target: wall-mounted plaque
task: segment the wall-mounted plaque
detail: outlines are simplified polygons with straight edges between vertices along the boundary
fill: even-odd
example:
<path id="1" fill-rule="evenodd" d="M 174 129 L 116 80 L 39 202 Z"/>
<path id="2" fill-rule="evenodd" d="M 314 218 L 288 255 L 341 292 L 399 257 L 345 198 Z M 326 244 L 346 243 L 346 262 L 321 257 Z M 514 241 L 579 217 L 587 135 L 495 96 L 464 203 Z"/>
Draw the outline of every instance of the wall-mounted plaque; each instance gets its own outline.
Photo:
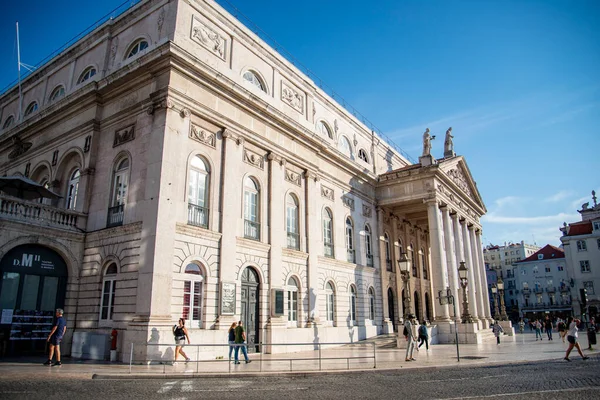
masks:
<path id="1" fill-rule="evenodd" d="M 236 299 L 236 284 L 229 282 L 221 282 L 221 315 L 235 315 Z"/>
<path id="2" fill-rule="evenodd" d="M 285 300 L 284 302 L 285 296 L 284 298 L 285 293 L 284 290 L 280 289 L 272 289 L 273 303 L 273 316 L 279 316 L 284 315 L 284 308 Z"/>

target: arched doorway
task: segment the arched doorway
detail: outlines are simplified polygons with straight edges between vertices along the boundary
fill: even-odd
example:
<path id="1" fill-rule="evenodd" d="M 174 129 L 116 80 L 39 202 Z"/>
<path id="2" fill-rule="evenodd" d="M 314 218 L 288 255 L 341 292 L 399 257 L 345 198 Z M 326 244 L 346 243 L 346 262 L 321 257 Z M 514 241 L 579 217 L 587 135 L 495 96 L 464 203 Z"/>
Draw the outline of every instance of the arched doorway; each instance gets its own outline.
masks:
<path id="1" fill-rule="evenodd" d="M 392 323 L 394 332 L 397 332 L 397 330 L 395 312 L 395 305 L 393 289 L 389 288 L 387 293 L 388 297 L 388 308 L 389 318 Z"/>
<path id="2" fill-rule="evenodd" d="M 259 297 L 260 283 L 258 275 L 254 269 L 248 267 L 242 272 L 241 287 L 241 318 L 246 330 L 248 348 L 248 352 L 256 352 L 259 350 L 256 344 L 259 343 Z"/>
<path id="3" fill-rule="evenodd" d="M 425 318 L 427 321 L 431 321 L 431 307 L 429 295 L 428 293 L 425 293 Z"/>
<path id="4" fill-rule="evenodd" d="M 415 315 L 418 320 L 421 321 L 422 319 L 420 307 L 418 291 L 417 293 L 415 290 L 414 295 L 414 301 Z"/>
<path id="5" fill-rule="evenodd" d="M 66 263 L 58 253 L 44 246 L 33 244 L 19 245 L 7 252 L 0 262 L 0 308 L 2 312 L 2 319 L 0 323 L 0 328 L 9 342 L 9 352 L 14 353 L 23 353 L 44 351 L 46 340 L 53 324 L 55 308 L 64 308 L 67 278 L 68 274 Z"/>

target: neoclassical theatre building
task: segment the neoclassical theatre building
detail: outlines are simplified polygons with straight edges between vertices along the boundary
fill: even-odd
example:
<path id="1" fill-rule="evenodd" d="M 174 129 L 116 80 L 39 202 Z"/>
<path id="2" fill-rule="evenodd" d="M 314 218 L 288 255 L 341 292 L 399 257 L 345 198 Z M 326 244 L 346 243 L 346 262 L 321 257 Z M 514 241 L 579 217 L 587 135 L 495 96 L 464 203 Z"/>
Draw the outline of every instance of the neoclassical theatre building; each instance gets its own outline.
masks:
<path id="1" fill-rule="evenodd" d="M 244 320 L 250 343 L 350 342 L 396 330 L 409 306 L 419 319 L 433 324 L 438 342 L 454 341 L 452 327 L 464 312 L 457 268 L 462 260 L 468 269 L 468 303 L 472 322 L 466 323 L 461 341 L 480 340 L 480 330 L 489 326 L 490 313 L 482 251 L 480 218 L 486 210 L 463 156 L 455 156 L 449 130 L 443 158 L 431 156 L 429 138 L 424 138 L 423 156 L 413 164 L 319 88 L 316 84 L 216 3 L 209 0 L 145 0 L 97 28 L 23 80 L 21 102 L 17 85 L 0 95 L 0 176 L 30 178 L 61 197 L 33 199 L 5 190 L 0 196 L 1 339 L 9 352 L 41 351 L 56 307 L 64 307 L 68 328 L 63 351 L 77 357 L 106 358 L 111 330 L 118 330 L 118 351 L 125 360 L 133 342 L 136 359 L 158 356 L 146 343 L 173 343 L 172 325 L 184 317 L 194 343 L 226 343 L 226 331 L 235 320 Z M 457 318 L 449 305 L 439 305 L 438 292 L 448 287 L 457 300 Z M 405 252 L 411 264 L 407 283 L 401 280 L 398 261 Z M 295 351 L 297 347 L 273 346 L 269 352 Z M 226 349 L 206 349 L 206 358 Z"/>

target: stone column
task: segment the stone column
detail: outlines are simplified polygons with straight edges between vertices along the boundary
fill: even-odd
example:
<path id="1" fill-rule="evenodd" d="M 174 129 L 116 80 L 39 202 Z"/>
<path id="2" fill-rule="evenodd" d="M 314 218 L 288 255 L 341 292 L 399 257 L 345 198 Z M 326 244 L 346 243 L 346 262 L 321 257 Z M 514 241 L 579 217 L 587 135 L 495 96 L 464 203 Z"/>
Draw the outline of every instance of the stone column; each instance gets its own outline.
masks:
<path id="1" fill-rule="evenodd" d="M 475 277 L 474 270 L 476 267 L 473 262 L 472 255 L 469 232 L 466 221 L 461 221 L 462 237 L 463 241 L 465 262 L 468 269 L 468 286 L 467 286 L 469 306 L 469 314 L 473 317 L 473 321 L 477 323 L 477 317 L 478 313 L 477 308 L 477 304 L 475 294 L 475 286 L 477 285 Z"/>
<path id="2" fill-rule="evenodd" d="M 285 284 L 282 268 L 282 249 L 286 244 L 287 237 L 285 231 L 285 203 L 283 187 L 284 178 L 285 160 L 271 152 L 267 157 L 269 164 L 269 193 L 268 212 L 269 216 L 268 221 L 269 242 L 271 247 L 269 253 L 269 280 L 268 284 L 269 296 L 272 289 L 283 289 Z M 285 317 L 273 317 L 273 310 L 274 304 L 270 301 L 268 325 L 285 325 Z M 302 321 L 298 320 L 299 326 L 302 326 Z"/>
<path id="3" fill-rule="evenodd" d="M 448 207 L 443 207 L 442 212 L 444 231 L 445 244 L 448 272 L 448 283 L 457 306 L 460 301 L 459 294 L 457 288 L 457 269 L 456 258 L 453 247 L 453 237 L 452 222 L 450 218 Z M 453 316 L 456 320 L 460 320 L 460 307 L 455 307 L 457 315 Z"/>
<path id="4" fill-rule="evenodd" d="M 396 272 L 396 286 L 397 290 L 396 297 L 396 306 L 397 312 L 396 323 L 399 328 L 403 323 L 404 316 L 405 310 L 404 311 L 402 292 L 405 288 L 404 287 L 404 283 L 401 278 L 401 274 L 397 262 L 400 258 L 400 252 L 398 248 L 395 244 L 399 238 L 399 234 L 397 224 L 398 220 L 394 216 L 391 220 L 393 233 L 393 241 L 394 245 L 392 247 L 392 262 L 393 268 Z"/>
<path id="5" fill-rule="evenodd" d="M 241 195 L 242 175 L 240 174 L 243 154 L 243 138 L 225 129 L 222 134 L 222 167 L 220 205 L 220 230 L 222 234 L 220 243 L 219 282 L 219 290 L 222 282 L 236 283 L 236 299 L 240 299 L 241 291 L 240 282 L 236 282 L 236 268 L 232 268 L 236 265 L 236 253 L 237 242 L 236 237 L 240 229 L 244 229 L 241 223 L 240 205 L 242 200 Z M 222 315 L 220 307 L 215 329 L 227 329 L 240 313 L 237 300 L 235 316 Z M 217 297 L 220 301 L 221 292 Z"/>
<path id="6" fill-rule="evenodd" d="M 321 214 L 319 210 L 319 202 L 321 197 L 318 195 L 319 191 L 317 183 L 319 179 L 315 173 L 310 171 L 305 171 L 305 226 L 306 242 L 308 257 L 307 261 L 309 294 L 308 310 L 309 314 L 309 320 L 314 324 L 320 324 L 319 313 L 319 294 L 320 290 L 318 280 L 318 255 L 322 250 L 322 240 L 321 242 L 322 229 L 320 225 L 321 218 Z"/>
<path id="7" fill-rule="evenodd" d="M 487 277 L 485 270 L 485 263 L 483 258 L 482 233 L 479 228 L 476 232 L 476 243 L 477 245 L 480 268 L 480 270 L 482 273 L 482 286 L 485 290 L 485 293 L 483 297 L 484 314 L 490 325 L 493 321 L 490 308 L 489 297 L 487 291 L 488 286 Z"/>
<path id="8" fill-rule="evenodd" d="M 480 266 L 478 254 L 481 251 L 477 247 L 475 236 L 474 226 L 472 225 L 468 227 L 472 254 L 471 256 L 473 264 L 474 277 L 476 282 L 475 290 L 476 288 L 475 296 L 477 303 L 477 312 L 476 316 L 481 322 L 485 323 L 485 315 L 483 297 L 483 291 Z M 487 297 L 487 288 L 485 288 L 486 293 L 485 294 Z M 482 324 L 482 328 L 485 328 L 485 324 Z"/>
<path id="9" fill-rule="evenodd" d="M 432 299 L 436 299 L 437 295 L 440 290 L 444 291 L 448 285 L 448 275 L 446 267 L 446 255 L 443 249 L 442 227 L 441 220 L 440 211 L 435 200 L 426 201 L 427 207 L 431 253 L 432 279 L 434 293 L 432 293 Z M 435 321 L 450 321 L 448 305 L 440 305 L 439 301 L 435 301 L 436 316 Z"/>
<path id="10" fill-rule="evenodd" d="M 390 277 L 390 273 L 387 269 L 386 256 L 385 232 L 384 228 L 383 215 L 384 211 L 378 205 L 376 208 L 376 226 L 375 231 L 376 237 L 372 239 L 377 239 L 379 254 L 380 283 L 381 287 L 382 311 L 383 316 L 382 327 L 384 333 L 388 334 L 393 333 L 393 327 L 392 322 L 390 319 L 390 311 L 388 308 L 389 303 L 388 301 L 387 284 Z M 390 251 L 390 257 L 392 257 L 392 253 Z M 391 241 L 393 238 L 387 238 Z M 390 249 L 392 244 L 390 243 Z"/>
<path id="11" fill-rule="evenodd" d="M 464 261 L 464 254 L 461 231 L 460 224 L 458 220 L 458 214 L 455 212 L 451 214 L 454 242 L 454 262 L 455 267 L 453 268 L 454 272 L 453 278 L 450 278 L 451 287 L 456 300 L 457 322 L 461 322 L 462 308 L 462 298 L 463 300 L 460 284 L 460 280 L 458 274 L 458 269 L 461 261 Z"/>

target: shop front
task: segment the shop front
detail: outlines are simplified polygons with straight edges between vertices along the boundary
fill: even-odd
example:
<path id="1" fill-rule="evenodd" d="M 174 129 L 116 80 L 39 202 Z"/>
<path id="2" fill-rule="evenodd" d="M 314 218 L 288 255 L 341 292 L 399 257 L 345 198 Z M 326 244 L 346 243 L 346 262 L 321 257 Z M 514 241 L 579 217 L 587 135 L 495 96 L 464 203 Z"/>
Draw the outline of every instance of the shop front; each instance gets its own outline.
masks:
<path id="1" fill-rule="evenodd" d="M 64 307 L 67 278 L 68 273 L 65 261 L 59 254 L 47 247 L 35 244 L 24 244 L 16 247 L 7 252 L 0 262 L 0 309 L 1 313 L 0 328 L 0 354 L 7 354 L 12 355 L 44 352 L 46 340 L 54 322 L 54 309 Z"/>

